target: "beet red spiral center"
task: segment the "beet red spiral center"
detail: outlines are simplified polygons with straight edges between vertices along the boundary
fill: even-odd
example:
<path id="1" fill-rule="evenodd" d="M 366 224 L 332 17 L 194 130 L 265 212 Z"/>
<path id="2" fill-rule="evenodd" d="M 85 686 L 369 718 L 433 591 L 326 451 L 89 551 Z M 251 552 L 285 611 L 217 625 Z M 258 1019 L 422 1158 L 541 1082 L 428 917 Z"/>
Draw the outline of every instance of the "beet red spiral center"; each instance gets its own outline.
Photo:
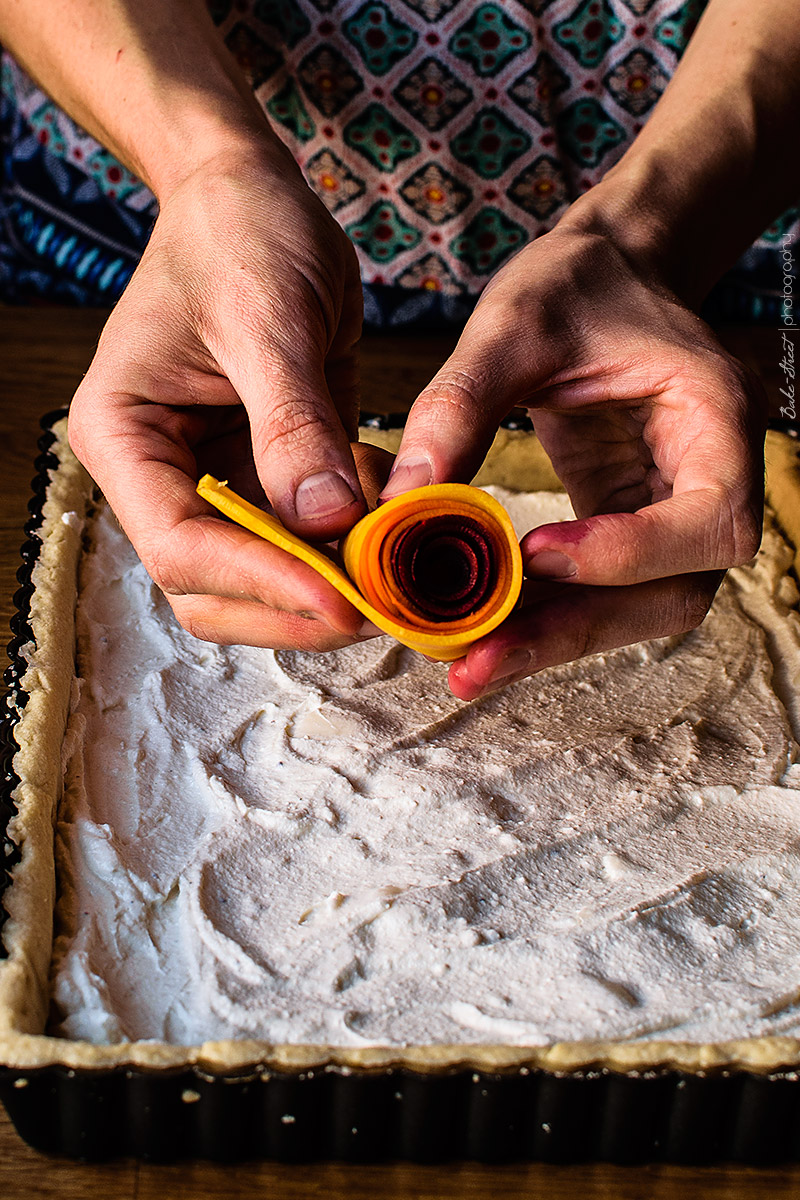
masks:
<path id="1" fill-rule="evenodd" d="M 476 519 L 460 515 L 444 515 L 421 519 L 398 537 L 391 550 L 391 568 L 396 582 L 410 603 L 427 619 L 438 622 L 463 619 L 478 610 L 491 593 L 496 581 L 495 554 L 490 533 Z"/>

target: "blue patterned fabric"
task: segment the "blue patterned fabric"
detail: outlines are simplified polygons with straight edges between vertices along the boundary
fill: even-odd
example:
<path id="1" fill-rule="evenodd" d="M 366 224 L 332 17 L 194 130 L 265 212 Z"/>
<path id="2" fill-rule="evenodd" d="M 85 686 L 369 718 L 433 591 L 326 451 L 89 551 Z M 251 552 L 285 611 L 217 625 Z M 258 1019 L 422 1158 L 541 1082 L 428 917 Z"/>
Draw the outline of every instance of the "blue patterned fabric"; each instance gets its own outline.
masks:
<path id="1" fill-rule="evenodd" d="M 108 307 L 119 298 L 132 274 L 149 237 L 158 211 L 155 199 L 140 182 L 52 103 L 4 52 L 0 96 L 0 298 L 13 304 L 46 301 Z M 791 245 L 797 232 L 798 210 L 791 210 L 776 221 L 713 290 L 702 312 L 711 321 L 742 321 L 778 325 L 781 313 L 783 272 L 781 253 L 788 238 Z M 462 326 L 477 302 L 478 289 L 404 286 L 378 281 L 364 283 L 365 325 L 373 329 L 448 329 Z M 415 0 L 430 6 L 435 0 Z"/>
<path id="2" fill-rule="evenodd" d="M 109 305 L 119 297 L 131 276 L 149 236 L 155 216 L 155 203 L 138 213 L 110 199 L 85 172 L 51 151 L 41 133 L 36 131 L 17 108 L 6 88 L 0 94 L 0 148 L 2 152 L 2 184 L 0 188 L 0 295 L 8 302 L 30 302 L 41 298 L 80 305 Z"/>

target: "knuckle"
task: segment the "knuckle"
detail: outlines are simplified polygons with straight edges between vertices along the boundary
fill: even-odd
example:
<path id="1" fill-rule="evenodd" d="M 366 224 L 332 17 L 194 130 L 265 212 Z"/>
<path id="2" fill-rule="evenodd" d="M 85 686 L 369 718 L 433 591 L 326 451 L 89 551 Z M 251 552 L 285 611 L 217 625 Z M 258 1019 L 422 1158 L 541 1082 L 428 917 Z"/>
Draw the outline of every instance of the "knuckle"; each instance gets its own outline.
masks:
<path id="1" fill-rule="evenodd" d="M 103 417 L 108 405 L 104 402 L 103 395 L 90 381 L 91 367 L 90 372 L 75 392 L 70 405 L 68 419 L 68 436 L 70 447 L 78 459 L 85 465 L 89 463 L 105 428 Z"/>
<path id="2" fill-rule="evenodd" d="M 222 641 L 218 634 L 208 623 L 204 621 L 199 616 L 193 615 L 185 614 L 178 620 L 187 633 L 194 638 L 198 640 L 216 643 Z"/>
<path id="3" fill-rule="evenodd" d="M 312 652 L 326 652 L 341 649 L 353 643 L 353 637 L 336 630 L 324 620 L 308 611 L 303 611 L 298 607 L 291 611 L 279 610 L 273 614 L 279 622 L 281 644 L 292 648 Z"/>
<path id="4" fill-rule="evenodd" d="M 734 535 L 733 558 L 731 565 L 741 565 L 751 560 L 757 553 L 761 543 L 763 526 L 761 512 L 753 506 L 748 506 L 739 514 L 738 518 L 734 523 Z"/>
<path id="5" fill-rule="evenodd" d="M 188 584 L 187 573 L 175 559 L 173 548 L 167 540 L 150 548 L 149 552 L 143 561 L 150 577 L 159 589 L 167 596 L 183 596 L 193 590 Z"/>
<path id="6" fill-rule="evenodd" d="M 681 633 L 688 632 L 699 627 L 707 615 L 713 596 L 706 588 L 695 585 L 690 585 L 684 590 L 680 602 L 676 632 Z"/>
<path id="7" fill-rule="evenodd" d="M 564 599 L 562 603 L 551 608 L 541 630 L 544 639 L 560 646 L 559 661 L 568 662 L 588 657 L 606 647 L 607 623 L 604 618 L 599 619 L 585 609 L 585 589 L 575 587 Z"/>
<path id="8" fill-rule="evenodd" d="M 354 639 L 325 628 L 318 628 L 312 631 L 306 630 L 299 631 L 295 625 L 290 631 L 287 643 L 291 648 L 314 653 L 326 653 L 342 649 L 352 644 Z"/>
<path id="9" fill-rule="evenodd" d="M 746 414 L 760 418 L 765 414 L 768 408 L 768 399 L 766 390 L 760 378 L 752 368 L 736 358 L 728 355 L 726 365 L 728 390 L 739 402 Z"/>
<path id="10" fill-rule="evenodd" d="M 454 417 L 464 417 L 472 421 L 477 402 L 476 398 L 481 392 L 481 383 L 478 377 L 462 368 L 445 368 L 437 376 L 422 392 L 415 403 L 415 407 L 429 413 L 432 418 L 438 420 L 441 406 L 445 405 L 452 409 Z"/>
<path id="11" fill-rule="evenodd" d="M 151 540 L 140 548 L 140 556 L 152 580 L 166 595 L 185 596 L 206 592 L 204 580 L 220 561 L 228 561 L 234 547 L 225 540 L 229 527 L 215 515 L 200 514 L 183 520 L 180 525 L 163 533 L 158 540 Z"/>
<path id="12" fill-rule="evenodd" d="M 203 597 L 201 601 L 177 603 L 170 600 L 171 606 L 179 623 L 188 634 L 197 640 L 224 644 L 225 640 L 215 623 L 215 610 L 218 606 L 212 597 Z"/>
<path id="13" fill-rule="evenodd" d="M 751 560 L 759 549 L 762 533 L 762 522 L 760 506 L 753 502 L 738 502 L 728 493 L 718 507 L 718 517 L 714 534 L 714 550 L 709 556 L 709 565 L 724 568 L 741 565 Z"/>
<path id="14" fill-rule="evenodd" d="M 82 418 L 83 412 L 76 395 L 73 399 L 68 418 L 68 438 L 70 447 L 80 462 L 85 462 L 86 452 L 85 427 Z"/>
<path id="15" fill-rule="evenodd" d="M 599 649 L 601 640 L 600 631 L 592 626 L 588 621 L 580 621 L 573 630 L 573 637 L 570 657 L 575 660 L 590 656 Z"/>
<path id="16" fill-rule="evenodd" d="M 273 449 L 280 447 L 281 451 L 291 453 L 297 448 L 306 447 L 322 434 L 334 434 L 334 428 L 325 410 L 312 401 L 299 398 L 294 394 L 274 401 L 264 419 L 262 432 L 264 443 Z"/>
<path id="17" fill-rule="evenodd" d="M 602 572 L 603 580 L 618 583 L 632 583 L 642 575 L 645 551 L 652 542 L 650 520 L 646 512 L 625 514 L 625 523 L 620 525 L 620 515 L 615 513 L 600 514 L 582 522 L 575 522 L 576 536 L 588 536 L 586 548 L 582 548 L 582 560 L 590 552 L 589 564 Z"/>
<path id="18" fill-rule="evenodd" d="M 630 583 L 636 582 L 642 575 L 643 563 L 643 556 L 638 544 L 627 545 L 622 541 L 616 540 L 607 547 L 601 560 L 607 579 L 617 584 Z"/>
<path id="19" fill-rule="evenodd" d="M 352 638 L 337 633 L 320 622 L 295 613 L 283 612 L 266 605 L 252 604 L 245 628 L 242 610 L 231 606 L 231 598 L 211 595 L 167 597 L 177 620 L 184 630 L 195 639 L 224 645 L 234 643 L 319 653 L 341 649 L 352 642 Z"/>

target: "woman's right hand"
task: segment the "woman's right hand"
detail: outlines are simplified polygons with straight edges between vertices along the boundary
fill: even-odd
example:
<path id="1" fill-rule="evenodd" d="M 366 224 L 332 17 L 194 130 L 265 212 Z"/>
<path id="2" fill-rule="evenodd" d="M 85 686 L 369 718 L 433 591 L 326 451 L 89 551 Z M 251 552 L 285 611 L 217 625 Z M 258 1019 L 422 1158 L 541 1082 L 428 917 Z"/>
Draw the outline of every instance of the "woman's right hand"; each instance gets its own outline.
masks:
<path id="1" fill-rule="evenodd" d="M 69 438 L 79 458 L 99 484 L 153 579 L 163 589 L 180 622 L 196 636 L 219 642 L 322 650 L 339 647 L 368 632 L 359 613 L 309 567 L 248 532 L 219 518 L 195 492 L 196 479 L 207 469 L 258 504 L 268 500 L 281 520 L 299 535 L 324 542 L 342 536 L 367 509 L 350 445 L 357 437 L 358 381 L 356 346 L 361 326 L 361 290 L 356 257 L 350 241 L 305 183 L 293 159 L 276 139 L 218 156 L 182 180 L 166 198 L 141 262 L 104 330 L 95 358 L 72 403 Z"/>

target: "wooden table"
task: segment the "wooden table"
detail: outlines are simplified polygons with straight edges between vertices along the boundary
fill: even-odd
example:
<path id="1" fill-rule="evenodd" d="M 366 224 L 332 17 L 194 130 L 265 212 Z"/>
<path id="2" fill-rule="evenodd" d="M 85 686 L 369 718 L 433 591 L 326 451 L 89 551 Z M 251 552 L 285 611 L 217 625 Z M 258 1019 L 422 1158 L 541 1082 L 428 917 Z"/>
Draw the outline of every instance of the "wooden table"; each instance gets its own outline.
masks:
<path id="1" fill-rule="evenodd" d="M 321 1195 L 333 1200 L 471 1198 L 481 1197 L 604 1200 L 672 1200 L 674 1196 L 746 1200 L 800 1196 L 800 1167 L 765 1169 L 718 1167 L 702 1169 L 659 1166 L 632 1169 L 604 1164 L 560 1168 L 539 1164 L 482 1167 L 475 1164 L 420 1166 L 407 1164 L 286 1166 L 271 1164 L 215 1165 L 201 1162 L 166 1166 L 123 1162 L 93 1166 L 46 1158 L 27 1148 L 3 1113 L 0 1117 L 0 1198 L 55 1197 L 61 1200 L 206 1200 L 226 1200 L 255 1195 L 283 1200 Z M 89 362 L 104 314 L 62 309 L 0 309 L 0 432 L 5 452 L 0 484 L 0 592 L 4 626 L 9 618 L 40 415 L 67 402 Z M 365 345 L 363 381 L 364 407 L 377 411 L 403 410 L 448 353 L 447 338 L 373 338 Z M 780 336 L 775 330 L 727 330 L 724 340 L 763 375 L 773 408 L 777 410 Z"/>

